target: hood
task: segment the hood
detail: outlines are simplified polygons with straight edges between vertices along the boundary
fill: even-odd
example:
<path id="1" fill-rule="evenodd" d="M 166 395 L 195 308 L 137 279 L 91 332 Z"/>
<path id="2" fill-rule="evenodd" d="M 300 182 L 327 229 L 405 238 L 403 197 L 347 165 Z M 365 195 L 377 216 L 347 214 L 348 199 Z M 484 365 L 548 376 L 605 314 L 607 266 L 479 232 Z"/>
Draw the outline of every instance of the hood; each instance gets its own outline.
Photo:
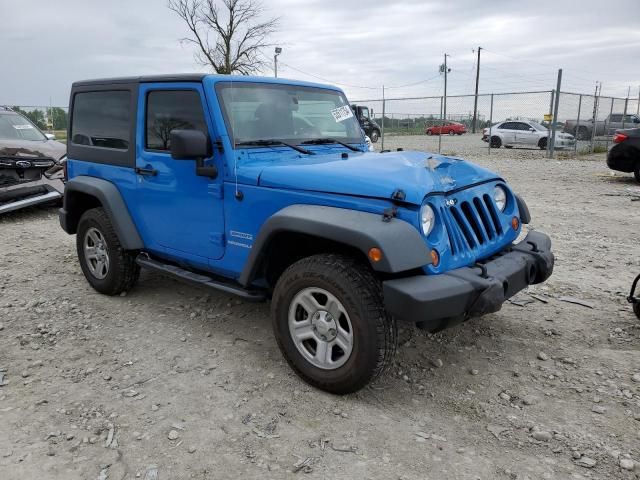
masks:
<path id="1" fill-rule="evenodd" d="M 40 141 L 18 140 L 0 140 L 0 157 L 5 157 L 31 159 L 41 159 L 45 158 L 57 161 L 61 159 L 66 154 L 66 146 L 59 142 L 51 140 Z"/>
<path id="2" fill-rule="evenodd" d="M 384 153 L 370 152 L 358 153 L 350 152 L 347 159 L 341 158 L 341 153 L 333 153 L 311 156 L 299 157 L 261 165 L 246 165 L 241 168 L 243 180 L 248 181 L 252 175 L 255 179 L 252 183 L 267 187 L 322 192 L 390 199 L 395 191 L 401 190 L 405 193 L 405 202 L 421 204 L 426 194 L 437 192 L 446 192 L 489 180 L 501 178 L 496 174 L 464 160 L 431 153 L 400 151 Z"/>

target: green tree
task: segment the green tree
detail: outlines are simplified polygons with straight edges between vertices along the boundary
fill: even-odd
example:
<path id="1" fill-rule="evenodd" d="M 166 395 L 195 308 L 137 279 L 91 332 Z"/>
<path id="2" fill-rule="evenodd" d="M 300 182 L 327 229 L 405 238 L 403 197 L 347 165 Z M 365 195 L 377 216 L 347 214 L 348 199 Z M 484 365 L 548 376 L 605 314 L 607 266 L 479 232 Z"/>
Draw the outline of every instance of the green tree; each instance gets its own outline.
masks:
<path id="1" fill-rule="evenodd" d="M 17 106 L 13 106 L 12 110 L 25 116 L 39 128 L 43 130 L 47 128 L 45 115 L 43 111 L 36 109 L 30 111 L 26 111 Z"/>
<path id="2" fill-rule="evenodd" d="M 68 123 L 68 116 L 67 112 L 63 109 L 59 107 L 52 107 L 50 110 L 50 116 L 51 116 L 50 120 L 52 124 L 54 130 L 66 130 Z"/>

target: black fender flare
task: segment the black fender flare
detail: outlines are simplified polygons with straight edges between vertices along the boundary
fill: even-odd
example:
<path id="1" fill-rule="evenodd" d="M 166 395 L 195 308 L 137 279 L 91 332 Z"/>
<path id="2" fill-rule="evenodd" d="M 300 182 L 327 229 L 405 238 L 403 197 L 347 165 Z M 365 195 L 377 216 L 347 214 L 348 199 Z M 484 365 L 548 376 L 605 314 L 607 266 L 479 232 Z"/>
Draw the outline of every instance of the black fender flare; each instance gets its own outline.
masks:
<path id="1" fill-rule="evenodd" d="M 125 250 L 143 249 L 144 245 L 125 203 L 117 187 L 112 183 L 103 179 L 89 176 L 77 176 L 66 183 L 63 205 L 59 212 L 60 225 L 68 234 L 75 234 L 81 214 L 87 209 L 80 202 L 80 197 L 74 195 L 75 191 L 96 198 L 109 216 L 119 240 Z"/>
<path id="2" fill-rule="evenodd" d="M 374 270 L 386 273 L 397 273 L 419 268 L 431 263 L 431 255 L 423 237 L 414 226 L 405 221 L 395 218 L 383 222 L 383 215 L 341 208 L 312 205 L 296 205 L 286 207 L 272 215 L 262 226 L 252 246 L 251 252 L 238 280 L 240 284 L 247 286 L 253 281 L 265 254 L 270 241 L 276 235 L 283 232 L 301 233 L 330 240 L 354 247 L 362 252 L 367 258 L 370 248 L 377 247 L 383 252 L 383 258 L 377 262 L 370 262 Z"/>
<path id="3" fill-rule="evenodd" d="M 521 224 L 529 224 L 531 220 L 530 212 L 527 205 L 522 197 L 514 193 L 515 198 L 520 217 Z"/>

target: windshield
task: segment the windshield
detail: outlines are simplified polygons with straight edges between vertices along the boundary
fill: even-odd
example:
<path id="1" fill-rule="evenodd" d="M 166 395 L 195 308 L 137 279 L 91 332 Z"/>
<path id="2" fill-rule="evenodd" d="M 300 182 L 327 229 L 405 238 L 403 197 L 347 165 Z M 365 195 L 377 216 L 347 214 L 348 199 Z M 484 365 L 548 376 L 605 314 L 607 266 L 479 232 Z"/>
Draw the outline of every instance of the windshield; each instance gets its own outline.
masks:
<path id="1" fill-rule="evenodd" d="M 219 101 L 222 105 L 227 129 L 234 144 L 268 139 L 279 140 L 294 144 L 299 144 L 310 139 L 325 138 L 336 139 L 346 143 L 364 143 L 361 130 L 345 97 L 341 92 L 320 88 L 286 85 L 240 82 L 236 83 L 222 82 L 216 86 Z"/>
<path id="2" fill-rule="evenodd" d="M 17 140 L 40 141 L 47 139 L 31 122 L 22 116 L 14 113 L 10 113 L 8 114 L 0 114 L 0 140 Z"/>

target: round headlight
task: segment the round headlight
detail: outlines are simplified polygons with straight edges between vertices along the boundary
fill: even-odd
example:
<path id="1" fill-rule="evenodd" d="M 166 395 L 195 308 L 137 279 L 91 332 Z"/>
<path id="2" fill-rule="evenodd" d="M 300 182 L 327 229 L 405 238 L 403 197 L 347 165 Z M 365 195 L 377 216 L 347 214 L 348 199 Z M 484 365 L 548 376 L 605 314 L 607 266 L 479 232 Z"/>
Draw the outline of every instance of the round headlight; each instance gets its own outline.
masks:
<path id="1" fill-rule="evenodd" d="M 507 196 L 506 192 L 504 188 L 500 186 L 496 186 L 494 189 L 494 201 L 496 205 L 501 212 L 505 210 L 507 202 Z"/>
<path id="2" fill-rule="evenodd" d="M 435 214 L 433 210 L 430 205 L 424 204 L 421 209 L 420 216 L 421 225 L 423 233 L 426 237 L 431 232 L 435 223 Z"/>

